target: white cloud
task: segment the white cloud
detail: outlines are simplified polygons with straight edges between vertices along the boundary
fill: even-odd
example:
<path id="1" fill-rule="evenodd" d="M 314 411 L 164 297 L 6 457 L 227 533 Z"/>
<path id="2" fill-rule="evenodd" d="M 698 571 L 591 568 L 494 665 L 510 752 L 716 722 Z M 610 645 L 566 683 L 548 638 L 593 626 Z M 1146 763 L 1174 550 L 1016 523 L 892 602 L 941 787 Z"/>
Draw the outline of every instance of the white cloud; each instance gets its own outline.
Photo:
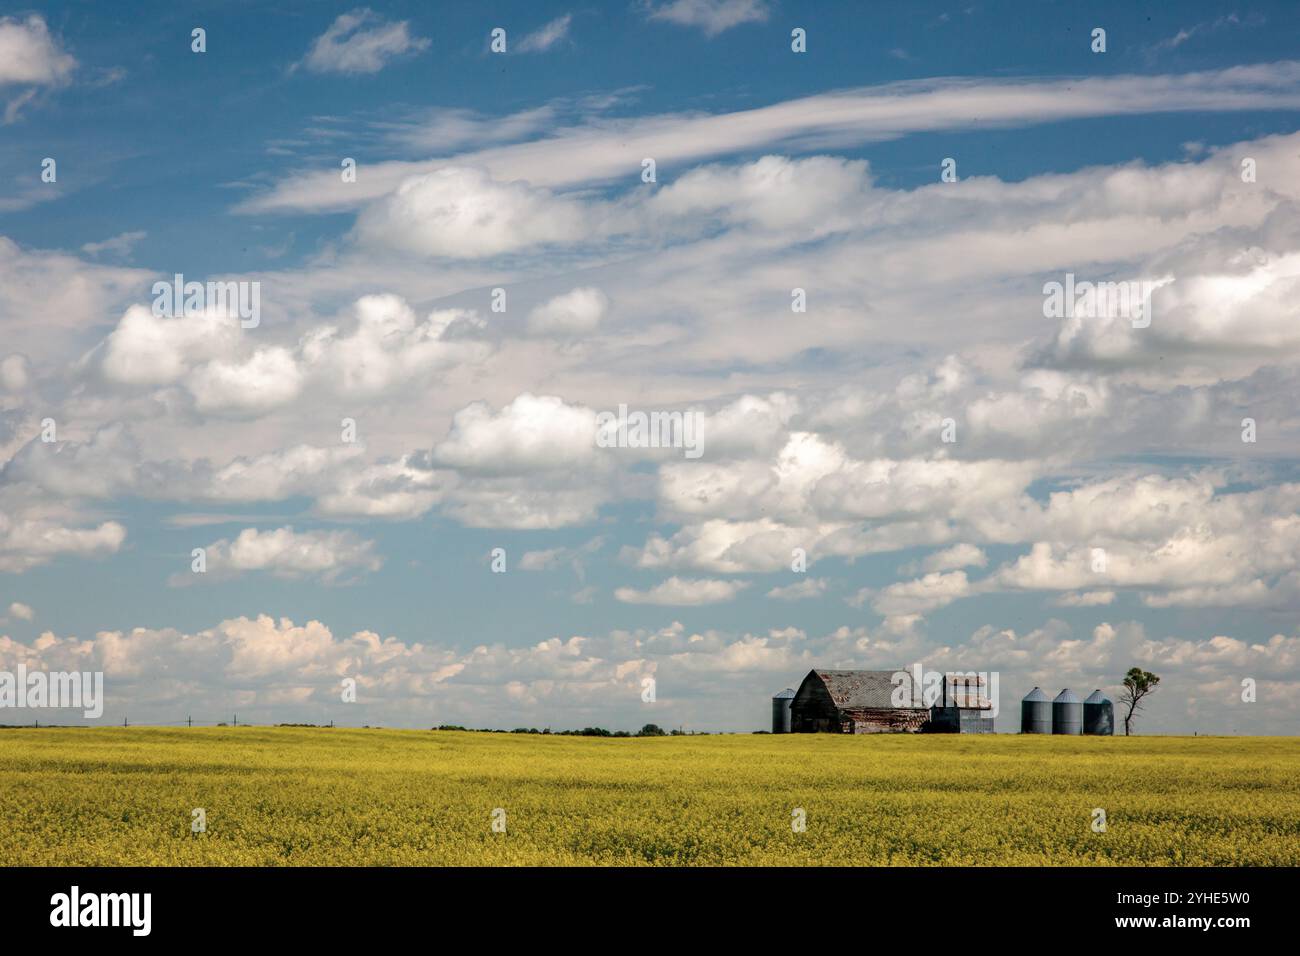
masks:
<path id="1" fill-rule="evenodd" d="M 711 37 L 741 24 L 755 22 L 765 22 L 771 13 L 767 0 L 667 0 L 659 4 L 647 3 L 647 14 L 653 20 L 660 20 L 684 26 L 701 28 L 706 35 Z"/>
<path id="2" fill-rule="evenodd" d="M 146 231 L 127 231 L 104 240 L 93 242 L 88 242 L 82 245 L 81 249 L 89 255 L 96 256 L 103 252 L 110 252 L 116 255 L 123 256 L 129 255 L 135 245 L 147 236 Z"/>
<path id="3" fill-rule="evenodd" d="M 1300 290 L 1300 253 L 1252 245 L 1248 238 L 1229 236 L 1203 244 L 1194 257 L 1199 261 L 1181 263 L 1180 275 L 1167 276 L 1151 297 L 1151 327 L 1134 329 L 1131 318 L 1113 314 L 1094 318 L 1071 317 L 1063 319 L 1049 356 L 1062 364 L 1150 364 L 1160 361 L 1168 351 L 1178 351 L 1183 362 L 1199 354 L 1215 354 L 1226 349 L 1270 355 L 1300 350 L 1300 333 L 1292 319 L 1292 304 Z M 1218 265 L 1203 261 L 1211 245 L 1219 247 L 1223 259 Z M 1175 264 L 1167 259 L 1166 268 Z"/>
<path id="4" fill-rule="evenodd" d="M 971 544 L 961 543 L 927 556 L 922 563 L 922 567 L 927 571 L 947 571 L 970 566 L 983 567 L 988 563 L 987 555 L 979 548 Z"/>
<path id="5" fill-rule="evenodd" d="M 526 53 L 539 53 L 547 51 L 568 37 L 572 14 L 565 14 L 548 22 L 537 30 L 526 35 L 513 47 L 516 51 Z"/>
<path id="6" fill-rule="evenodd" d="M 126 529 L 114 520 L 83 527 L 70 527 L 58 519 L 34 515 L 11 515 L 0 512 L 0 573 L 19 573 L 50 562 L 63 556 L 78 557 L 99 557 L 117 552 L 126 537 Z"/>
<path id="7" fill-rule="evenodd" d="M 751 226 L 774 230 L 800 230 L 809 238 L 860 226 L 872 203 L 880 199 L 871 195 L 871 179 L 866 161 L 824 156 L 797 159 L 773 155 L 739 166 L 714 165 L 691 170 L 656 191 L 650 204 L 651 215 L 672 218 L 713 217 L 733 226 Z"/>
<path id="8" fill-rule="evenodd" d="M 22 20 L 11 17 L 0 18 L 0 87 L 11 85 L 37 87 L 53 87 L 66 83 L 77 66 L 77 60 L 62 49 L 56 38 L 52 36 L 43 17 L 33 14 Z M 6 123 L 16 117 L 16 111 L 26 100 L 22 97 L 12 102 L 6 113 Z"/>
<path id="9" fill-rule="evenodd" d="M 328 480 L 345 467 L 362 459 L 364 450 L 356 445 L 341 445 L 327 448 L 305 445 L 294 445 L 282 450 L 254 456 L 240 456 L 215 469 L 205 469 L 204 479 L 190 496 L 200 499 L 249 502 L 281 500 L 296 495 L 320 494 L 333 490 Z"/>
<path id="10" fill-rule="evenodd" d="M 456 412 L 449 436 L 434 448 L 434 456 L 439 462 L 466 471 L 502 475 L 518 475 L 557 469 L 567 469 L 594 458 L 596 427 L 595 413 L 591 409 L 569 405 L 556 396 L 536 396 L 524 392 L 495 414 L 485 403 L 474 403 Z"/>
<path id="11" fill-rule="evenodd" d="M 792 601 L 816 598 L 823 596 L 827 590 L 829 583 L 827 579 L 807 577 L 791 585 L 775 587 L 768 591 L 766 597 L 786 601 Z"/>
<path id="12" fill-rule="evenodd" d="M 433 310 L 422 323 L 405 301 L 394 295 L 365 295 L 354 304 L 356 327 L 349 335 L 332 325 L 315 328 L 304 337 L 300 347 L 301 359 L 324 386 L 349 397 L 374 397 L 402 385 L 423 380 L 456 364 L 477 362 L 488 354 L 489 346 L 464 334 L 481 330 L 485 324 L 475 311 L 458 309 Z"/>
<path id="13" fill-rule="evenodd" d="M 21 351 L 37 364 L 48 359 L 64 365 L 77 353 L 86 330 L 98 327 L 105 321 L 106 313 L 121 306 L 148 287 L 154 276 L 145 270 L 93 264 L 59 252 L 25 249 L 6 237 L 0 236 L 0 315 L 4 318 L 5 352 Z"/>
<path id="14" fill-rule="evenodd" d="M 30 364 L 26 356 L 15 352 L 0 359 L 0 387 L 7 391 L 14 392 L 24 391 L 30 380 Z"/>
<path id="15" fill-rule="evenodd" d="M 455 476 L 429 468 L 423 455 L 403 455 L 395 460 L 382 460 L 356 471 L 344 471 L 331 486 L 319 492 L 316 506 L 321 514 L 333 516 L 357 516 L 373 518 L 410 519 L 418 517 L 443 500 L 455 482 Z"/>
<path id="16" fill-rule="evenodd" d="M 1228 111 L 1300 108 L 1300 61 L 1285 62 L 1187 74 L 1100 76 L 1061 80 L 1036 78 L 1002 80 L 934 79 L 823 93 L 748 110 L 712 115 L 664 114 L 613 122 L 602 116 L 534 141 L 494 147 L 427 162 L 392 161 L 368 164 L 365 177 L 341 186 L 337 172 L 295 172 L 272 189 L 239 204 L 243 212 L 286 210 L 322 212 L 356 208 L 395 191 L 407 179 L 445 167 L 475 167 L 499 181 L 528 180 L 536 187 L 588 186 L 639 170 L 643 157 L 655 157 L 661 168 L 719 156 L 794 147 L 810 152 L 877 142 L 926 131 L 969 128 L 977 120 L 981 127 L 1026 125 L 1092 117 L 1135 115 L 1175 111 Z"/>
<path id="17" fill-rule="evenodd" d="M 374 553 L 374 542 L 361 538 L 351 531 L 297 531 L 286 525 L 274 530 L 244 529 L 233 540 L 221 539 L 206 546 L 206 573 L 179 574 L 172 579 L 173 584 L 200 583 L 205 580 L 224 580 L 248 571 L 266 572 L 281 578 L 316 577 L 330 584 L 354 572 L 378 571 L 382 565 L 382 559 Z"/>
<path id="18" fill-rule="evenodd" d="M 674 576 L 647 590 L 641 591 L 628 587 L 620 587 L 615 590 L 615 597 L 624 603 L 678 606 L 692 606 L 718 603 L 732 600 L 748 586 L 748 582 L 713 579 L 685 579 Z"/>
<path id="19" fill-rule="evenodd" d="M 793 548 L 804 547 L 812 561 L 823 553 L 820 548 L 834 527 L 807 528 L 787 525 L 768 519 L 751 521 L 710 520 L 687 525 L 667 539 L 656 532 L 651 533 L 642 549 L 628 548 L 623 557 L 638 567 L 659 569 L 674 568 L 690 568 L 718 573 L 771 572 L 788 569 Z"/>
<path id="20" fill-rule="evenodd" d="M 30 621 L 34 619 L 35 615 L 35 611 L 29 606 L 20 602 L 13 602 L 9 605 L 8 614 L 13 617 L 26 621 Z"/>
<path id="21" fill-rule="evenodd" d="M 233 618 L 199 631 L 145 628 L 99 632 L 87 640 L 46 633 L 30 645 L 0 635 L 0 660 L 48 670 L 103 670 L 107 697 L 104 720 L 175 721 L 190 713 L 219 719 L 237 708 L 242 721 L 341 720 L 412 728 L 451 722 L 483 727 L 637 727 L 646 721 L 640 698 L 642 678 L 656 678 L 660 707 L 670 708 L 674 723 L 701 729 L 746 731 L 769 726 L 771 692 L 796 683 L 813 666 L 896 668 L 921 659 L 927 666 L 999 671 L 1002 730 L 1015 728 L 1016 702 L 1033 685 L 1105 688 L 1114 697 L 1121 674 L 1136 662 L 1165 678 L 1140 725 L 1144 732 L 1169 732 L 1186 725 L 1223 732 L 1274 732 L 1300 716 L 1300 637 L 1280 634 L 1255 642 L 1213 633 L 1150 638 L 1135 623 L 1102 623 L 1080 638 L 1058 620 L 1024 633 L 981 626 L 956 647 L 932 641 L 901 618 L 896 628 L 840 627 L 816 636 L 791 627 L 739 634 L 689 630 L 675 622 L 661 628 L 546 637 L 519 648 L 485 643 L 464 651 L 362 631 L 345 638 L 315 619 L 302 624 L 264 615 Z M 343 677 L 356 678 L 359 698 L 344 717 L 334 709 Z M 1259 679 L 1260 705 L 1240 705 L 1241 676 Z"/>
<path id="22" fill-rule="evenodd" d="M 547 571 L 565 567 L 572 567 L 581 581 L 585 579 L 585 560 L 605 545 L 604 536 L 599 536 L 578 547 L 559 547 L 525 552 L 520 559 L 518 566 L 520 570 L 531 571 Z"/>
<path id="23" fill-rule="evenodd" d="M 179 382 L 196 364 L 233 354 L 238 344 L 241 332 L 238 321 L 230 316 L 211 311 L 173 317 L 154 315 L 150 307 L 135 305 L 128 309 L 105 341 L 102 366 L 105 377 L 111 382 L 129 385 L 167 385 Z"/>
<path id="24" fill-rule="evenodd" d="M 608 297 L 597 287 L 579 287 L 550 299 L 532 310 L 528 317 L 528 327 L 532 333 L 540 335 L 575 335 L 594 332 L 607 314 L 609 307 Z"/>
<path id="25" fill-rule="evenodd" d="M 526 552 L 520 559 L 518 566 L 520 570 L 531 571 L 538 571 L 553 570 L 564 565 L 569 560 L 569 550 L 564 548 L 554 548 L 542 550 Z"/>
<path id="26" fill-rule="evenodd" d="M 189 380 L 188 387 L 195 399 L 196 406 L 200 412 L 230 411 L 256 413 L 292 402 L 301 393 L 303 382 L 302 374 L 291 352 L 284 348 L 272 347 L 257 350 L 245 360 L 232 362 L 214 360 L 200 367 Z"/>
<path id="27" fill-rule="evenodd" d="M 485 325 L 474 311 L 454 309 L 433 311 L 422 322 L 404 300 L 394 295 L 366 295 L 353 303 L 354 328 L 325 323 L 310 327 L 294 346 L 252 345 L 264 337 L 246 333 L 235 317 L 209 312 L 177 317 L 155 316 L 146 306 L 130 306 L 104 344 L 100 366 L 109 383 L 137 387 L 183 386 L 201 413 L 240 416 L 258 415 L 292 404 L 309 391 L 357 400 L 374 400 L 405 387 L 426 382 L 433 374 L 460 364 L 481 361 L 492 348 L 474 337 Z"/>
<path id="28" fill-rule="evenodd" d="M 591 234 L 590 224 L 581 204 L 522 181 L 498 181 L 480 169 L 448 167 L 406 179 L 391 194 L 363 211 L 356 224 L 360 241 L 419 255 L 464 259 L 492 256 L 540 245 L 572 242 Z"/>
<path id="29" fill-rule="evenodd" d="M 468 527 L 528 530 L 544 530 L 586 525 L 596 520 L 600 506 L 610 497 L 605 489 L 582 487 L 540 488 L 538 478 L 522 477 L 480 479 L 460 486 L 449 498 L 443 509 L 447 514 Z"/>
<path id="30" fill-rule="evenodd" d="M 965 572 L 959 570 L 948 573 L 934 572 L 915 580 L 891 584 L 871 596 L 871 605 L 880 615 L 891 616 L 922 614 L 947 605 L 972 593 L 972 587 Z"/>
<path id="31" fill-rule="evenodd" d="M 1105 590 L 1103 591 L 1094 591 L 1066 594 L 1058 598 L 1055 603 L 1064 607 L 1089 607 L 1106 606 L 1112 604 L 1116 596 L 1115 591 Z"/>
<path id="32" fill-rule="evenodd" d="M 394 59 L 404 54 L 421 51 L 429 47 L 430 40 L 410 35 L 407 21 L 389 22 L 368 9 L 358 9 L 339 16 L 323 34 L 315 40 L 302 63 L 309 71 L 323 73 L 365 74 L 378 72 Z"/>

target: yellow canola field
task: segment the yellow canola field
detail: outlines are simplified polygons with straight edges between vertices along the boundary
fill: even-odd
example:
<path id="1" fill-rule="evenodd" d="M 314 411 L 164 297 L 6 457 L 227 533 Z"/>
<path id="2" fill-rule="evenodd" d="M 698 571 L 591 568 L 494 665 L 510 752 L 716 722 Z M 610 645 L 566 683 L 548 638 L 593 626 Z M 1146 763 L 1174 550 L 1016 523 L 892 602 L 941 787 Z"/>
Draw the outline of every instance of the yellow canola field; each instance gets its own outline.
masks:
<path id="1" fill-rule="evenodd" d="M 0 730 L 0 860 L 9 865 L 1007 865 L 1300 865 L 1300 738 L 741 735 L 617 739 L 451 732 L 290 728 L 95 729 Z M 194 809 L 203 809 L 207 832 L 193 833 Z"/>

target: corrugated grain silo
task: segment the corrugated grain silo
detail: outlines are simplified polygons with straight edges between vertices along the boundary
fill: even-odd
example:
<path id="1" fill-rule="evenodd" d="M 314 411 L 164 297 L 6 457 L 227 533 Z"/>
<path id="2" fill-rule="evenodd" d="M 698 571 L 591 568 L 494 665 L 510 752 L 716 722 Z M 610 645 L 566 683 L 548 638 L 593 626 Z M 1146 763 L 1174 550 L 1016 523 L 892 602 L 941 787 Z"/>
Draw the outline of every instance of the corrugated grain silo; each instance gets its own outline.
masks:
<path id="1" fill-rule="evenodd" d="M 1052 702 L 1040 688 L 1036 687 L 1022 700 L 1021 711 L 1021 733 L 1052 734 Z"/>
<path id="2" fill-rule="evenodd" d="M 783 734 L 792 732 L 792 702 L 796 695 L 796 690 L 787 688 L 772 697 L 772 734 Z"/>
<path id="3" fill-rule="evenodd" d="M 1096 689 L 1083 703 L 1083 733 L 1091 735 L 1114 735 L 1114 710 L 1112 702 L 1100 689 Z"/>
<path id="4" fill-rule="evenodd" d="M 1083 704 L 1077 696 L 1068 688 L 1064 688 L 1052 703 L 1052 734 L 1081 735 L 1083 730 Z"/>

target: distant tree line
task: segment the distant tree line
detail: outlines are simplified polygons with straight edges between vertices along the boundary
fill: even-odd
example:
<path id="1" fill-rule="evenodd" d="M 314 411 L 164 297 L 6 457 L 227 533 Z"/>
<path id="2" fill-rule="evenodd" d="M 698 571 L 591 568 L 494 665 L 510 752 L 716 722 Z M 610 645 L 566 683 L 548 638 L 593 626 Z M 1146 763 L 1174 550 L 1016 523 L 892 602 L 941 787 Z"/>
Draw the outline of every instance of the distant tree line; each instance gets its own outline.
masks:
<path id="1" fill-rule="evenodd" d="M 674 736 L 696 735 L 696 733 L 678 729 L 667 731 L 655 724 L 646 724 L 637 732 L 621 731 L 612 731 L 599 727 L 587 727 L 580 730 L 558 730 L 530 728 L 517 728 L 511 731 L 473 728 L 456 725 L 443 724 L 431 729 L 438 731 L 454 731 L 569 736 L 602 737 L 620 738 Z"/>

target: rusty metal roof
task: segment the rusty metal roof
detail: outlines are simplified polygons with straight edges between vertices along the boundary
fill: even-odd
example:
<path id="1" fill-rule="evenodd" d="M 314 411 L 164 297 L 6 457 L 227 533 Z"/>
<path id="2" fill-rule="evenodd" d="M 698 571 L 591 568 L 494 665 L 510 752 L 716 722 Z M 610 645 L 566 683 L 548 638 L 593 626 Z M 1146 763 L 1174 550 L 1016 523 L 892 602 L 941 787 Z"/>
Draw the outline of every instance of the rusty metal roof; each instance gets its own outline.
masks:
<path id="1" fill-rule="evenodd" d="M 824 670 L 816 669 L 812 672 L 823 682 L 836 706 L 841 709 L 887 709 L 896 707 L 893 697 L 896 685 L 906 701 L 913 701 L 912 678 L 908 671 Z M 897 686 L 894 681 L 895 674 L 901 675 Z M 915 706 L 919 709 L 918 704 L 908 703 L 909 707 Z"/>

